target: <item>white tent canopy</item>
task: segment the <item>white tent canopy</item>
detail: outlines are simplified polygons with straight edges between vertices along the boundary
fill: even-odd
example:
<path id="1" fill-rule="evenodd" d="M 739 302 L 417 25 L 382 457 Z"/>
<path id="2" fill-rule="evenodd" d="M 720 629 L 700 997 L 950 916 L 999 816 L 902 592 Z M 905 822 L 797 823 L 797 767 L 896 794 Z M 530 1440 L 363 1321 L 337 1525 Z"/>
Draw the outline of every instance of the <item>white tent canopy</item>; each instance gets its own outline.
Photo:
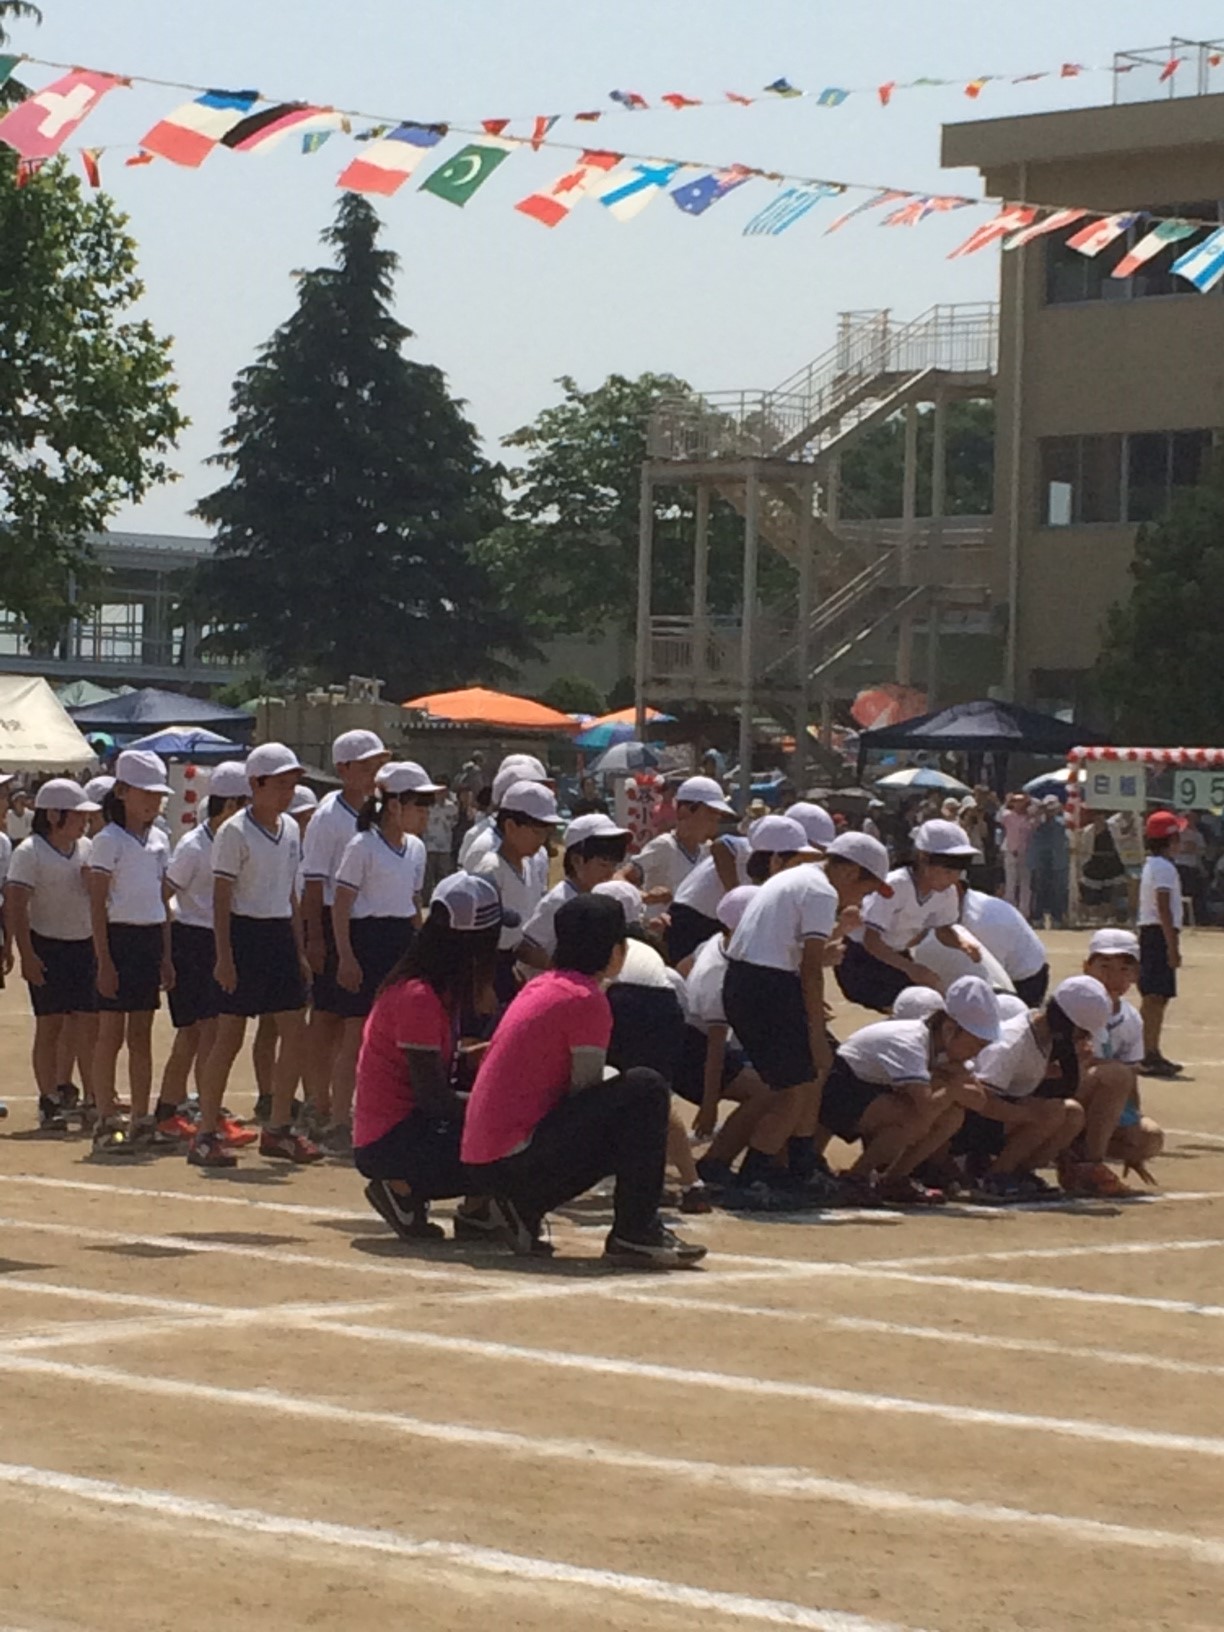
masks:
<path id="1" fill-rule="evenodd" d="M 79 771 L 95 766 L 96 757 L 44 678 L 0 674 L 0 769 L 7 771 L 28 771 L 49 774 L 59 771 Z"/>

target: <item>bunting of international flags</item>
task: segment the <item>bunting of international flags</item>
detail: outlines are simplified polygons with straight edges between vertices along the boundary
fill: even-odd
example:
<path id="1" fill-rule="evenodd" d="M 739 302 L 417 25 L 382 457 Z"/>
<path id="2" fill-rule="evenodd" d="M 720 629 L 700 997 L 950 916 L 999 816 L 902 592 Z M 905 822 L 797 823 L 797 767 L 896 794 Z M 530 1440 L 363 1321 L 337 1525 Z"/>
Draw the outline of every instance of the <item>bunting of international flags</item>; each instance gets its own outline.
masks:
<path id="1" fill-rule="evenodd" d="M 178 88 L 193 94 L 146 131 L 124 162 L 129 167 L 161 162 L 196 169 L 219 147 L 243 154 L 267 154 L 291 138 L 301 154 L 314 154 L 339 133 L 361 144 L 337 177 L 340 188 L 389 198 L 399 192 L 449 136 L 461 144 L 425 174 L 417 189 L 460 208 L 466 206 L 515 151 L 564 150 L 568 167 L 548 185 L 519 198 L 513 209 L 550 230 L 562 225 L 580 201 L 594 198 L 611 219 L 629 223 L 665 193 L 682 214 L 699 218 L 749 183 L 775 189 L 742 229 L 744 236 L 773 239 L 791 230 L 825 201 L 859 190 L 870 195 L 836 217 L 826 228 L 826 236 L 871 213 L 884 227 L 917 227 L 934 217 L 988 203 L 982 199 L 799 176 L 742 165 L 716 167 L 697 160 L 658 157 L 568 143 L 553 134 L 562 114 L 449 123 L 385 120 L 304 100 L 276 101 L 254 90 Z M 1126 239 L 1110 277 L 1128 279 L 1172 246 L 1201 237 L 1169 264 L 1171 272 L 1205 293 L 1224 281 L 1224 225 L 1137 211 L 1114 213 L 1017 201 L 1008 203 L 952 250 L 949 259 L 966 258 L 998 243 L 1006 253 L 1060 232 L 1068 249 L 1092 258 Z M 17 185 L 29 185 L 114 89 L 153 81 L 73 67 L 0 115 L 0 141 L 17 153 Z M 835 110 L 864 89 L 836 86 L 807 91 L 781 76 L 753 95 L 727 90 L 717 100 L 673 91 L 652 98 L 629 88 L 609 92 L 612 109 L 588 109 L 567 117 L 588 125 L 614 112 L 635 113 L 664 108 L 677 112 L 718 101 L 737 106 L 808 99 Z M 1020 75 L 981 75 L 961 86 L 974 101 L 995 82 L 1019 84 L 1105 71 L 1066 62 L 1056 70 Z M 959 83 L 943 79 L 883 80 L 870 92 L 886 108 L 898 91 Z M 99 188 L 105 145 L 77 148 L 88 185 Z M 24 64 L 62 69 L 29 57 L 0 54 L 0 86 Z M 1172 56 L 1161 68 L 1159 82 L 1167 84 L 1186 59 Z M 1211 69 L 1224 66 L 1224 52 L 1206 58 Z M 1141 66 L 1137 61 L 1107 70 L 1119 74 Z"/>

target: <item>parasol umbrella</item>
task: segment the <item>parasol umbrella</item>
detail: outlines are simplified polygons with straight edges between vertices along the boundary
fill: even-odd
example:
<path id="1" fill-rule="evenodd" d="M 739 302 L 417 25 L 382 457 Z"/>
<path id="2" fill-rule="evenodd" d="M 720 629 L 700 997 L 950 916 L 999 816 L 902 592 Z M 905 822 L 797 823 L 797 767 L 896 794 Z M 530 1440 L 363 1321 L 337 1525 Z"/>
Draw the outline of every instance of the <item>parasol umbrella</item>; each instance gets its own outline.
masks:
<path id="1" fill-rule="evenodd" d="M 1024 785 L 1022 791 L 1036 798 L 1040 798 L 1053 793 L 1065 801 L 1067 796 L 1070 774 L 1070 768 L 1065 766 L 1058 770 L 1041 774 Z"/>
<path id="2" fill-rule="evenodd" d="M 135 740 L 127 744 L 129 748 L 149 750 L 165 758 L 190 759 L 202 763 L 218 762 L 228 759 L 245 759 L 249 749 L 211 730 L 188 727 L 171 727 Z"/>
<path id="3" fill-rule="evenodd" d="M 908 720 L 917 718 L 927 712 L 927 696 L 913 688 L 893 683 L 886 683 L 858 692 L 850 708 L 851 716 L 857 724 L 868 730 L 898 725 Z"/>
<path id="4" fill-rule="evenodd" d="M 949 794 L 955 793 L 966 794 L 971 791 L 968 786 L 943 772 L 927 767 L 910 767 L 892 773 L 878 780 L 875 786 L 879 789 L 906 791 L 938 791 Z"/>
<path id="5" fill-rule="evenodd" d="M 527 698 L 478 687 L 474 687 L 419 697 L 404 703 L 402 708 L 427 713 L 432 720 L 454 724 L 537 731 L 573 731 L 573 722 L 568 715 Z"/>
<path id="6" fill-rule="evenodd" d="M 631 741 L 613 745 L 588 768 L 592 774 L 607 775 L 627 775 L 640 770 L 656 768 L 660 762 L 660 754 L 650 746 L 637 741 Z"/>
<path id="7" fill-rule="evenodd" d="M 636 739 L 636 711 L 632 708 L 627 708 L 588 720 L 575 740 L 577 748 L 589 750 L 600 750 Z M 646 724 L 672 723 L 675 717 L 653 709 L 646 709 Z"/>

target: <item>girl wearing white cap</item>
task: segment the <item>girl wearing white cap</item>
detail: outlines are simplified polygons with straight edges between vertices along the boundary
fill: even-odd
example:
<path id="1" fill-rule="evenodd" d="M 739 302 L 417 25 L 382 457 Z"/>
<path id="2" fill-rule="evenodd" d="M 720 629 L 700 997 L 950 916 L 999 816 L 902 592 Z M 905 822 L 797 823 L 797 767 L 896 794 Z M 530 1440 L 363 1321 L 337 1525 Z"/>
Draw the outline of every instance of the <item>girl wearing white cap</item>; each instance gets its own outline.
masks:
<path id="1" fill-rule="evenodd" d="M 257 1022 L 251 1048 L 251 1059 L 257 1087 L 255 1120 L 262 1123 L 270 1118 L 272 1103 L 272 1092 L 278 1048 L 277 1028 L 273 1015 L 261 1015 Z M 297 823 L 303 848 L 308 826 L 319 804 L 318 797 L 308 785 L 299 782 L 295 787 L 287 815 Z M 305 863 L 299 860 L 297 889 L 299 904 L 305 899 Z M 300 1101 L 294 1101 L 295 1114 L 303 1109 Z"/>
<path id="2" fill-rule="evenodd" d="M 160 1005 L 159 989 L 172 987 L 174 978 L 163 883 L 170 857 L 169 841 L 155 824 L 164 798 L 170 793 L 164 761 L 148 750 L 124 750 L 115 763 L 116 782 L 103 804 L 106 825 L 92 843 L 88 874 L 100 1010 L 92 1082 L 99 1119 L 93 1140 L 96 1154 L 125 1154 L 133 1144 L 156 1142 L 156 1123 L 149 1113 L 152 1087 L 152 1017 Z M 130 1129 L 118 1114 L 115 1086 L 116 1058 L 127 1041 L 132 1120 Z"/>
<path id="3" fill-rule="evenodd" d="M 176 980 L 168 1000 L 175 1039 L 163 1073 L 155 1115 L 158 1132 L 165 1139 L 184 1140 L 194 1136 L 195 1124 L 179 1110 L 187 1099 L 188 1079 L 194 1064 L 198 1090 L 205 1060 L 214 1043 L 221 996 L 215 980 L 216 949 L 213 928 L 213 855 L 218 829 L 245 805 L 251 789 L 243 764 L 233 761 L 217 764 L 209 777 L 205 820 L 183 836 L 175 849 L 166 873 L 166 894 L 173 899 L 171 948 Z M 253 1142 L 258 1134 L 228 1118 L 218 1128 L 225 1142 L 241 1146 Z"/>
<path id="4" fill-rule="evenodd" d="M 33 1068 L 39 1095 L 40 1126 L 62 1132 L 75 1105 L 75 1090 L 65 1096 L 59 1064 L 61 1050 L 81 1060 L 86 1093 L 91 1090 L 92 1057 L 96 1042 L 97 986 L 90 903 L 85 877 L 91 846 L 84 834 L 88 818 L 98 809 L 74 780 L 56 778 L 42 785 L 36 797 L 32 835 L 14 851 L 7 882 L 6 910 L 35 1016 Z"/>
<path id="5" fill-rule="evenodd" d="M 966 1065 L 1001 1034 L 997 999 L 983 980 L 968 975 L 950 984 L 942 1007 L 925 1018 L 883 1020 L 864 1027 L 840 1045 L 825 1087 L 820 1108 L 820 1140 L 835 1135 L 848 1143 L 862 1141 L 863 1151 L 845 1177 L 869 1189 L 876 1198 L 897 1204 L 936 1205 L 946 1201 L 943 1192 L 926 1187 L 913 1177 L 914 1170 L 946 1145 L 962 1125 Z"/>
<path id="6" fill-rule="evenodd" d="M 933 971 L 914 961 L 910 951 L 931 930 L 942 943 L 963 950 L 976 962 L 977 945 L 956 931 L 961 902 L 955 886 L 977 853 L 958 823 L 935 819 L 922 823 L 913 834 L 915 861 L 889 873 L 890 896 L 871 895 L 863 905 L 863 926 L 848 937 L 843 960 L 837 971 L 838 984 L 848 1001 L 888 1014 L 901 990 L 914 983 L 940 988 L 943 983 Z"/>
<path id="7" fill-rule="evenodd" d="M 379 770 L 375 794 L 365 804 L 358 818 L 356 835 L 349 842 L 337 867 L 332 921 L 338 959 L 336 984 L 348 997 L 336 1065 L 335 1084 L 347 1083 L 353 1076 L 363 1025 L 380 985 L 408 949 L 418 923 L 427 862 L 423 834 L 434 798 L 440 788 L 416 762 L 393 762 Z M 334 1154 L 345 1154 L 351 1148 L 350 1109 L 333 1087 L 332 1124 L 320 1137 L 320 1145 Z"/>
<path id="8" fill-rule="evenodd" d="M 576 817 L 567 827 L 563 840 L 564 879 L 546 894 L 524 925 L 517 953 L 520 964 L 533 969 L 544 969 L 550 966 L 556 945 L 554 920 L 561 906 L 578 894 L 587 893 L 611 878 L 626 858 L 630 834 L 605 814 L 593 813 Z"/>

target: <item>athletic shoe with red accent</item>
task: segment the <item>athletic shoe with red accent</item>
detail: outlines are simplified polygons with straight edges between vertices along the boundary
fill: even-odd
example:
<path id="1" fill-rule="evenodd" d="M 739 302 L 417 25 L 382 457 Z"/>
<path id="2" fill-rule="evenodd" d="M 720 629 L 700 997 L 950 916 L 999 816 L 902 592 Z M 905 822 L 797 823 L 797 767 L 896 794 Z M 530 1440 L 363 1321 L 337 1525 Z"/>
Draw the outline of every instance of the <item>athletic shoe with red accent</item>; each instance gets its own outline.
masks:
<path id="1" fill-rule="evenodd" d="M 197 1130 L 196 1125 L 191 1119 L 180 1113 L 164 1118 L 157 1123 L 158 1132 L 180 1141 L 187 1141 L 194 1138 Z"/>
<path id="2" fill-rule="evenodd" d="M 203 1133 L 197 1132 L 188 1151 L 187 1162 L 191 1165 L 209 1168 L 231 1168 L 237 1166 L 237 1156 L 226 1148 L 217 1134 Z"/>
<path id="3" fill-rule="evenodd" d="M 1122 1199 L 1135 1196 L 1138 1192 L 1126 1184 L 1113 1169 L 1103 1163 L 1081 1163 L 1076 1166 L 1073 1180 L 1075 1193 L 1081 1196 L 1106 1199 Z"/>
<path id="4" fill-rule="evenodd" d="M 307 1165 L 323 1160 L 325 1153 L 309 1140 L 287 1128 L 277 1129 L 265 1127 L 260 1135 L 259 1154 L 270 1159 L 287 1161 L 300 1165 Z"/>
<path id="5" fill-rule="evenodd" d="M 246 1147 L 260 1139 L 260 1130 L 256 1127 L 250 1127 L 222 1113 L 218 1123 L 218 1133 L 226 1147 L 237 1149 Z"/>

